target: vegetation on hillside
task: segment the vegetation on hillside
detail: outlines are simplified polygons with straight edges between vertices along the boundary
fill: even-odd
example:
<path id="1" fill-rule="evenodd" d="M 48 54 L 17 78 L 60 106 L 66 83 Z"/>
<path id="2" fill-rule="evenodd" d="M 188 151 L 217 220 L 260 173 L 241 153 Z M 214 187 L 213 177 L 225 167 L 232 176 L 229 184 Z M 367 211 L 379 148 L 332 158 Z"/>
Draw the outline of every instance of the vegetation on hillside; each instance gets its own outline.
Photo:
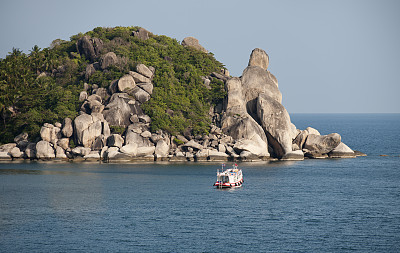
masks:
<path id="1" fill-rule="evenodd" d="M 152 98 L 142 106 L 144 111 L 152 118 L 151 131 L 162 129 L 176 135 L 190 129 L 194 134 L 201 133 L 208 133 L 210 121 L 208 113 L 211 104 L 217 104 L 225 95 L 222 81 L 215 80 L 211 82 L 211 91 L 202 84 L 201 76 L 206 76 L 215 71 L 219 71 L 224 66 L 214 58 L 212 54 L 207 54 L 192 48 L 183 47 L 178 41 L 163 35 L 159 36 L 150 34 L 150 38 L 145 41 L 131 35 L 133 31 L 137 31 L 139 27 L 116 27 L 114 28 L 97 28 L 84 34 L 73 35 L 69 41 L 54 40 L 49 48 L 41 49 L 35 46 L 26 54 L 17 49 L 13 49 L 5 59 L 0 59 L 0 143 L 8 143 L 18 134 L 24 131 L 29 133 L 32 141 L 38 136 L 42 125 L 46 122 L 50 123 L 61 122 L 66 117 L 74 118 L 78 113 L 81 104 L 78 100 L 79 94 L 83 89 L 85 81 L 89 85 L 96 84 L 100 87 L 108 87 L 112 81 L 121 77 L 135 68 L 138 63 L 142 63 L 148 66 L 153 66 L 156 70 L 153 81 L 154 87 Z M 88 59 L 78 53 L 76 45 L 78 40 L 85 35 L 101 39 L 103 44 L 100 54 L 96 59 Z M 89 78 L 85 77 L 85 72 L 87 65 L 99 60 L 101 55 L 113 51 L 120 59 L 119 64 L 111 66 L 104 70 L 97 70 Z"/>

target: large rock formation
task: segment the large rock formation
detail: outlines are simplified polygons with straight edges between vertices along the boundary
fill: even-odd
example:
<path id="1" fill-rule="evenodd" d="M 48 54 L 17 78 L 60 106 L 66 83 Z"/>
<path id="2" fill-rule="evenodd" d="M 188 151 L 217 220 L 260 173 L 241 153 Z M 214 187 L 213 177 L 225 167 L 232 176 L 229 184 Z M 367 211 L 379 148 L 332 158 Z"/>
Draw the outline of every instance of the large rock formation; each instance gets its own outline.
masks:
<path id="1" fill-rule="evenodd" d="M 150 32 L 143 28 L 139 28 L 139 30 L 132 33 L 133 36 L 141 40 L 145 40 L 149 39 L 149 35 L 151 34 Z"/>
<path id="2" fill-rule="evenodd" d="M 68 138 L 72 136 L 73 132 L 72 120 L 69 118 L 65 118 L 63 122 L 62 134 L 66 137 Z"/>
<path id="3" fill-rule="evenodd" d="M 342 142 L 340 144 L 328 153 L 329 157 L 334 158 L 355 158 L 356 156 L 355 152 Z"/>
<path id="4" fill-rule="evenodd" d="M 340 142 L 340 137 L 334 134 L 322 137 L 315 135 L 318 131 L 311 128 L 304 131 L 297 130 L 293 123 L 291 123 L 290 116 L 282 104 L 282 95 L 278 87 L 277 79 L 267 70 L 269 63 L 269 58 L 264 50 L 256 48 L 252 51 L 248 66 L 244 71 L 240 78 L 232 78 L 226 81 L 227 98 L 225 105 L 225 111 L 221 121 L 222 130 L 227 134 L 239 141 L 235 145 L 236 151 L 241 152 L 241 157 L 248 157 L 252 155 L 265 155 L 268 151 L 268 147 L 273 156 L 280 159 L 291 160 L 291 159 L 298 160 L 304 158 L 302 150 L 313 153 L 326 154 L 333 150 Z M 260 152 L 260 148 L 265 150 L 265 152 Z"/>
<path id="5" fill-rule="evenodd" d="M 110 131 L 108 123 L 104 118 L 102 114 L 94 114 L 90 115 L 86 114 L 79 115 L 74 121 L 74 129 L 75 137 L 77 144 L 86 147 L 91 148 L 96 138 L 102 135 L 106 136 L 110 136 Z"/>
<path id="6" fill-rule="evenodd" d="M 36 156 L 38 159 L 42 159 L 55 158 L 55 152 L 52 145 L 47 141 L 41 140 L 43 141 L 39 141 L 36 145 Z"/>
<path id="7" fill-rule="evenodd" d="M 45 123 L 42 128 L 41 127 L 40 133 L 42 140 L 52 143 L 54 145 L 55 145 L 58 139 L 61 138 L 61 130 L 60 128 L 48 123 Z"/>
<path id="8" fill-rule="evenodd" d="M 243 87 L 240 78 L 232 78 L 227 81 L 225 86 L 227 91 L 227 102 L 225 106 L 225 112 L 221 123 L 223 132 L 237 140 L 241 140 L 245 143 L 253 143 L 250 145 L 260 145 L 260 147 L 264 147 L 264 151 L 257 150 L 256 155 L 269 156 L 267 136 L 262 128 L 248 112 L 244 96 Z M 240 149 L 243 150 L 251 151 L 247 149 Z"/>
<path id="9" fill-rule="evenodd" d="M 136 83 L 150 83 L 151 81 L 151 79 L 137 72 L 131 71 L 129 73 L 133 78 Z"/>
<path id="10" fill-rule="evenodd" d="M 204 47 L 200 45 L 198 39 L 197 39 L 193 37 L 187 37 L 185 38 L 184 38 L 181 44 L 186 47 L 192 47 L 205 53 L 209 53 L 208 52 Z"/>
<path id="11" fill-rule="evenodd" d="M 143 64 L 138 64 L 136 67 L 136 71 L 140 74 L 146 77 L 151 79 L 152 78 L 154 73 L 145 65 Z"/>
<path id="12" fill-rule="evenodd" d="M 105 119 L 110 125 L 115 126 L 122 126 L 127 127 L 130 123 L 130 117 L 134 114 L 139 115 L 143 113 L 138 103 L 131 97 L 126 93 L 114 93 L 111 97 L 108 104 L 105 107 L 103 113 Z"/>
<path id="13" fill-rule="evenodd" d="M 267 70 L 269 63 L 269 57 L 264 50 L 257 48 L 253 50 L 250 56 L 248 66 L 257 66 L 262 68 L 265 70 Z"/>
<path id="14" fill-rule="evenodd" d="M 108 53 L 102 56 L 100 60 L 100 66 L 103 70 L 108 68 L 109 66 L 114 65 L 118 63 L 118 58 L 114 52 L 108 52 Z"/>
<path id="15" fill-rule="evenodd" d="M 142 123 L 136 123 L 128 126 L 126 130 L 125 139 L 125 145 L 131 144 L 132 143 L 136 143 L 138 147 L 138 148 L 143 147 L 148 147 L 153 146 L 155 145 L 151 142 L 150 137 L 143 137 L 142 133 L 146 131 L 147 129 L 146 125 Z"/>
<path id="16" fill-rule="evenodd" d="M 306 149 L 311 152 L 323 154 L 327 154 L 328 153 L 337 147 L 341 142 L 341 137 L 340 135 L 336 133 L 331 133 L 333 134 L 326 135 L 320 136 L 322 135 L 309 134 L 306 141 L 304 145 L 304 149 Z"/>
<path id="17" fill-rule="evenodd" d="M 285 154 L 292 151 L 292 136 L 293 136 L 290 119 L 289 115 L 285 108 L 277 101 L 266 94 L 260 94 L 257 99 L 257 115 L 264 130 L 266 131 L 269 145 L 273 148 L 275 155 L 280 158 Z"/>
<path id="18" fill-rule="evenodd" d="M 91 38 L 88 36 L 84 36 L 78 40 L 76 46 L 79 53 L 84 56 L 91 61 L 93 61 L 100 55 L 100 51 L 103 47 L 103 43 L 101 39 L 95 38 Z"/>
<path id="19" fill-rule="evenodd" d="M 24 150 L 25 150 L 29 143 L 28 138 L 28 133 L 24 132 L 18 135 L 14 138 L 14 142 L 16 143 L 18 148 L 23 151 Z"/>
<path id="20" fill-rule="evenodd" d="M 245 69 L 241 78 L 231 78 L 226 82 L 227 96 L 227 101 L 225 109 L 226 113 L 222 120 L 222 128 L 224 132 L 237 139 L 244 138 L 249 140 L 253 139 L 256 133 L 264 143 L 267 148 L 264 154 L 268 153 L 268 144 L 274 148 L 275 155 L 280 158 L 287 152 L 292 151 L 292 128 L 289 116 L 285 109 L 281 104 L 282 96 L 278 88 L 278 84 L 276 78 L 266 70 L 268 66 L 268 55 L 262 49 L 255 49 L 250 57 L 249 66 Z M 245 133 L 246 137 L 239 133 Z"/>
<path id="21" fill-rule="evenodd" d="M 136 85 L 136 84 L 132 76 L 127 74 L 128 75 L 125 75 L 118 80 L 118 84 L 117 85 L 118 89 L 120 92 L 124 92 L 127 89 L 133 89 Z"/>
<path id="22" fill-rule="evenodd" d="M 157 160 L 162 160 L 168 156 L 169 150 L 170 148 L 166 141 L 163 140 L 159 140 L 156 144 L 155 151 L 155 153 Z"/>

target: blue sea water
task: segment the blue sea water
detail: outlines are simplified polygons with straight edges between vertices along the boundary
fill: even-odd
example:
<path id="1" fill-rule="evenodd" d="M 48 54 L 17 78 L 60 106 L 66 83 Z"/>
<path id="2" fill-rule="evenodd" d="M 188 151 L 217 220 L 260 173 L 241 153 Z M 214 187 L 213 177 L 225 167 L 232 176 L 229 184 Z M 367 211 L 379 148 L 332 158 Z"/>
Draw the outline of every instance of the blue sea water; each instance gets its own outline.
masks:
<path id="1" fill-rule="evenodd" d="M 205 163 L 157 163 L 135 164 L 61 163 L 34 162 L 30 163 L 0 163 L 0 252 L 216 252 L 400 252 L 400 114 L 295 114 L 290 117 L 298 128 L 314 127 L 324 134 L 338 131 L 347 145 L 369 155 L 352 159 L 307 160 L 296 162 L 280 162 L 238 163 L 243 170 L 245 181 L 243 187 L 230 190 L 213 189 L 216 170 L 221 164 Z"/>

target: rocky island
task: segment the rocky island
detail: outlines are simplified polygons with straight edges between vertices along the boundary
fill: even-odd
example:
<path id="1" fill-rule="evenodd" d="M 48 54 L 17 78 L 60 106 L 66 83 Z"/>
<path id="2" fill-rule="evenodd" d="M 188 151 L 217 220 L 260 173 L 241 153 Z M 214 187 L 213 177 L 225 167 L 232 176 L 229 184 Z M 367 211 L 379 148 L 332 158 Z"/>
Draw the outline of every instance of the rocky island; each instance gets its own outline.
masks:
<path id="1" fill-rule="evenodd" d="M 268 70 L 269 56 L 264 50 L 257 48 L 252 51 L 247 66 L 240 77 L 233 77 L 194 37 L 187 37 L 180 43 L 165 36 L 157 36 L 140 27 L 118 28 L 97 28 L 90 32 L 71 37 L 71 41 L 54 41 L 51 48 L 42 50 L 35 48 L 29 56 L 24 56 L 32 65 L 31 82 L 35 84 L 31 89 L 42 91 L 50 89 L 46 84 L 51 83 L 51 91 L 63 92 L 53 104 L 41 110 L 42 118 L 31 123 L 27 119 L 33 112 L 20 105 L 28 98 L 22 96 L 12 101 L 3 95 L 1 116 L 4 126 L 3 134 L 9 138 L 13 133 L 17 133 L 13 141 L 0 146 L 0 160 L 8 161 L 26 159 L 81 161 L 239 161 L 280 160 L 302 160 L 306 158 L 351 158 L 362 154 L 352 151 L 342 140 L 338 133 L 322 135 L 312 127 L 302 130 L 296 128 L 282 103 L 282 95 L 279 89 L 277 78 Z M 2 71 L 6 63 L 18 58 L 18 51 L 1 60 Z M 10 73 L 1 71 L 3 86 L 12 85 L 12 79 L 4 77 Z M 53 64 L 49 59 L 55 51 L 58 58 L 53 57 Z M 73 105 L 65 109 L 64 100 Z M 49 110 L 56 113 L 46 116 Z M 41 55 L 40 61 L 35 59 Z"/>

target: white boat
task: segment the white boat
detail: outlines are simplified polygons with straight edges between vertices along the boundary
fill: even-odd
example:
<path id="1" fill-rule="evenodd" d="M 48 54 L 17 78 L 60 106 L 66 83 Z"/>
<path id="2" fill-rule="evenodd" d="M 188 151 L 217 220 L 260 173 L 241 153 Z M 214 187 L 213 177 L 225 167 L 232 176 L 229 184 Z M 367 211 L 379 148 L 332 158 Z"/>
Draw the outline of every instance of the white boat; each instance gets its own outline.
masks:
<path id="1" fill-rule="evenodd" d="M 218 168 L 217 173 L 217 181 L 213 184 L 218 188 L 225 188 L 240 187 L 243 183 L 243 174 L 241 169 L 238 169 L 238 165 L 234 164 L 232 168 L 224 170 L 225 164 L 222 164 L 222 168 L 221 172 Z"/>

